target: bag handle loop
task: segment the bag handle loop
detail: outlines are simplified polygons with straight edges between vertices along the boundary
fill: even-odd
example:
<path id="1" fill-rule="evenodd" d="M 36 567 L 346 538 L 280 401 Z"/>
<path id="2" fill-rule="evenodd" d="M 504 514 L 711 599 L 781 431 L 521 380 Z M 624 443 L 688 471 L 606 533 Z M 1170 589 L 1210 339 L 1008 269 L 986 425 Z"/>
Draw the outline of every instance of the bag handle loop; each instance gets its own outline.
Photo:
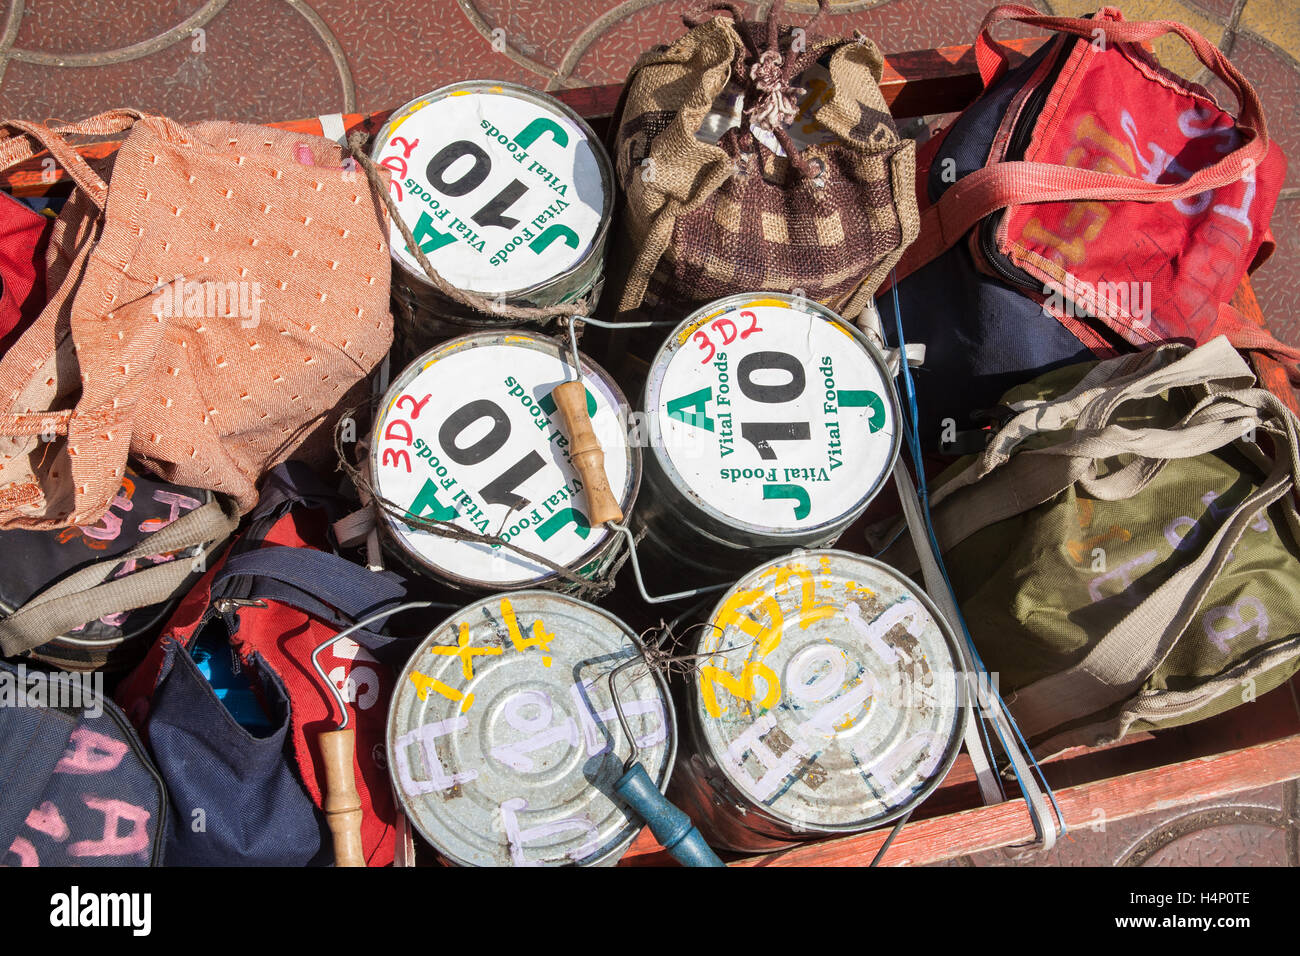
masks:
<path id="1" fill-rule="evenodd" d="M 104 112 L 77 122 L 52 127 L 24 120 L 0 120 L 0 153 L 0 171 L 38 155 L 33 143 L 44 147 L 102 212 L 106 206 L 108 187 L 74 147 L 64 139 L 64 135 L 109 135 L 121 132 L 129 128 L 145 115 L 133 109 L 117 109 Z"/>
<path id="2" fill-rule="evenodd" d="M 1007 69 L 1008 61 L 992 39 L 992 29 L 1001 22 L 1016 22 L 1090 40 L 1104 37 L 1106 42 L 1139 44 L 1170 34 L 1175 34 L 1185 41 L 1199 60 L 1227 85 L 1237 98 L 1240 108 L 1238 123 L 1256 133 L 1267 148 L 1268 136 L 1260 100 L 1251 84 L 1219 49 L 1194 29 L 1173 20 L 1124 21 L 1116 8 L 1104 7 L 1097 18 L 1045 16 L 1032 8 L 1017 4 L 1005 4 L 996 7 L 986 15 L 975 40 L 975 57 L 985 89 Z"/>
<path id="3" fill-rule="evenodd" d="M 1180 183 L 1152 183 L 1136 177 L 1047 163 L 1020 161 L 1000 162 L 982 167 L 954 183 L 937 202 L 923 212 L 920 238 L 906 252 L 898 273 L 905 276 L 953 246 L 982 219 L 1010 205 L 1083 200 L 1110 201 L 1167 202 L 1190 197 L 1233 183 L 1264 161 L 1270 144 L 1259 98 L 1250 83 L 1219 50 L 1197 32 L 1175 21 L 1132 21 L 1041 16 L 1032 8 L 1011 4 L 995 7 L 985 18 L 976 41 L 976 57 L 986 86 L 1006 67 L 1005 57 L 994 48 L 990 33 L 995 24 L 1010 20 L 1074 36 L 1093 38 L 1097 32 L 1115 43 L 1139 43 L 1174 32 L 1187 42 L 1200 61 L 1233 90 L 1241 106 L 1236 125 L 1247 134 L 1245 143 Z M 1119 15 L 1107 7 L 1102 13 Z"/>
<path id="4" fill-rule="evenodd" d="M 232 499 L 216 498 L 172 522 L 121 555 L 95 563 L 57 582 L 0 622 L 0 650 L 6 657 L 25 653 L 104 615 L 167 602 L 195 571 L 191 559 L 179 558 L 109 580 L 112 571 L 126 561 L 200 546 L 206 561 L 230 537 L 240 520 Z"/>

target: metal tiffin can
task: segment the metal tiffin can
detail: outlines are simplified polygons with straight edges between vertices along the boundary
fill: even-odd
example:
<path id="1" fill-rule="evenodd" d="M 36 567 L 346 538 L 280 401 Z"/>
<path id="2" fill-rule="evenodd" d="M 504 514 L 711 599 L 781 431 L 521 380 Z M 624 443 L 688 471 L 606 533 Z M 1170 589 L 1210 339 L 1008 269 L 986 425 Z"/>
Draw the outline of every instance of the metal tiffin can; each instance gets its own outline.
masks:
<path id="1" fill-rule="evenodd" d="M 726 593 L 698 633 L 697 664 L 678 687 L 683 741 L 669 798 L 689 814 L 712 845 L 747 852 L 764 851 L 831 834 L 842 835 L 878 827 L 909 813 L 939 785 L 958 754 L 968 714 L 961 655 L 951 630 L 923 592 L 905 577 L 880 562 L 842 550 L 801 551 L 756 567 Z"/>
<path id="2" fill-rule="evenodd" d="M 588 603 L 549 591 L 522 591 L 480 599 L 444 621 L 416 648 L 400 677 L 390 707 L 387 736 L 388 762 L 400 804 L 417 831 L 448 860 L 459 865 L 608 865 L 617 862 L 644 825 L 613 793 L 633 746 L 617 717 L 611 679 L 642 765 L 661 792 L 666 787 L 676 753 L 676 723 L 667 685 L 661 674 L 647 666 L 619 666 L 642 653 L 631 630 L 614 616 Z"/>
<path id="3" fill-rule="evenodd" d="M 374 141 L 372 159 L 391 173 L 390 191 L 415 240 L 436 271 L 454 287 L 511 306 L 549 306 L 578 300 L 599 289 L 613 201 L 611 166 L 603 146 L 586 122 L 558 99 L 514 84 L 487 79 L 452 84 L 420 97 L 394 111 Z M 394 265 L 393 292 L 400 302 L 398 321 L 408 355 L 470 330 L 510 328 L 512 322 L 453 301 L 438 291 L 393 223 L 390 234 Z"/>
<path id="4" fill-rule="evenodd" d="M 583 579 L 598 579 L 615 561 L 623 539 L 603 524 L 593 524 L 587 514 L 583 483 L 570 457 L 570 444 L 552 394 L 558 385 L 573 379 L 572 352 L 561 342 L 527 332 L 481 332 L 452 339 L 423 354 L 393 381 L 377 413 L 369 453 L 370 480 L 381 506 L 380 531 L 391 552 L 415 571 L 459 589 L 482 592 L 539 586 L 573 587 L 575 583 L 519 549 L 547 560 Z M 641 471 L 641 450 L 628 441 L 626 400 L 613 380 L 598 366 L 578 354 L 592 427 L 603 448 L 609 485 L 624 514 L 630 513 L 638 491 Z M 412 518 L 432 518 L 469 533 L 499 538 L 494 544 L 460 539 L 409 523 Z"/>
<path id="5" fill-rule="evenodd" d="M 693 313 L 670 334 L 652 363 L 645 389 L 643 427 L 648 434 L 646 486 L 635 526 L 645 534 L 641 553 L 664 556 L 699 580 L 732 579 L 760 561 L 799 547 L 829 546 L 863 512 L 891 472 L 900 444 L 899 410 L 886 362 L 881 352 L 849 324 L 819 303 L 787 295 L 765 293 L 728 296 Z"/>

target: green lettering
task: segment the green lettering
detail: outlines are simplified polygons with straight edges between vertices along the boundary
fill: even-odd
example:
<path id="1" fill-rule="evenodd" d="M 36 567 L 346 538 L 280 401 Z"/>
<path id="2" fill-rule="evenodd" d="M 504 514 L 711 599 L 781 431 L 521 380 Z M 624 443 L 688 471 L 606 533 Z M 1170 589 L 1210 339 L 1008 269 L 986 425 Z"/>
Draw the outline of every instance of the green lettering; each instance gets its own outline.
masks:
<path id="1" fill-rule="evenodd" d="M 549 227 L 536 239 L 531 242 L 529 248 L 537 254 L 543 252 L 556 238 L 562 238 L 565 245 L 575 249 L 578 248 L 580 240 L 576 232 L 568 226 L 560 224 L 554 224 Z"/>
<path id="2" fill-rule="evenodd" d="M 799 486 L 791 484 L 764 484 L 763 489 L 763 500 L 791 499 L 795 501 L 794 514 L 795 520 L 801 520 L 807 517 L 810 512 L 811 505 L 809 493 Z"/>
<path id="3" fill-rule="evenodd" d="M 455 241 L 455 236 L 449 233 L 442 232 L 434 227 L 434 220 L 427 211 L 422 212 L 412 235 L 421 250 L 426 255 L 438 249 Z M 429 242 L 424 242 L 427 237 Z"/>
<path id="4" fill-rule="evenodd" d="M 591 528 L 589 519 L 575 508 L 566 508 L 558 512 L 537 528 L 537 533 L 541 540 L 546 541 L 560 529 L 570 524 L 575 526 L 575 533 L 585 540 L 588 536 Z"/>
<path id="5" fill-rule="evenodd" d="M 517 144 L 526 149 L 532 146 L 534 142 L 544 134 L 549 133 L 554 141 L 561 147 L 566 147 L 568 143 L 568 135 L 565 129 L 552 120 L 545 118 L 536 118 L 514 138 Z"/>
<path id="6" fill-rule="evenodd" d="M 886 409 L 882 398 L 875 392 L 868 390 L 839 390 L 837 393 L 839 406 L 843 408 L 854 407 L 867 407 L 870 411 L 868 423 L 870 431 L 874 433 L 882 429 L 886 422 Z"/>
<path id="7" fill-rule="evenodd" d="M 455 519 L 459 514 L 458 510 L 453 506 L 445 506 L 438 500 L 437 493 L 438 485 L 431 479 L 427 479 L 408 510 L 408 517 L 415 518 L 425 517 L 425 512 L 431 509 L 430 515 L 434 520 L 447 521 Z"/>
<path id="8" fill-rule="evenodd" d="M 712 400 L 712 387 L 706 387 L 687 395 L 668 401 L 666 405 L 668 416 L 693 426 L 714 432 L 714 424 L 707 414 L 707 403 Z M 695 411 L 686 411 L 686 409 L 695 409 Z"/>

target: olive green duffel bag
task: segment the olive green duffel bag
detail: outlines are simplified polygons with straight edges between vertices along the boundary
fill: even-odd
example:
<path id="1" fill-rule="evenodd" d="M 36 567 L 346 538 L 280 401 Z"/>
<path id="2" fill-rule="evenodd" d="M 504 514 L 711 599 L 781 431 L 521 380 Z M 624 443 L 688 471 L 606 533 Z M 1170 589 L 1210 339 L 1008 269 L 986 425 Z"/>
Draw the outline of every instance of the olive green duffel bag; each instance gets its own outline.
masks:
<path id="1" fill-rule="evenodd" d="M 1259 388 L 1243 359 L 1221 337 L 1193 350 L 1182 344 L 1056 370 L 1004 395 L 1010 416 L 982 454 L 962 459 L 941 476 L 931 497 L 935 527 L 963 613 L 977 647 L 1036 754 L 1049 755 L 1071 746 L 1111 743 L 1127 733 L 1191 723 L 1249 701 L 1286 681 L 1300 666 L 1300 528 L 1294 491 L 1300 481 L 1300 421 L 1272 394 Z M 909 571 L 917 562 L 905 539 L 883 557 Z"/>

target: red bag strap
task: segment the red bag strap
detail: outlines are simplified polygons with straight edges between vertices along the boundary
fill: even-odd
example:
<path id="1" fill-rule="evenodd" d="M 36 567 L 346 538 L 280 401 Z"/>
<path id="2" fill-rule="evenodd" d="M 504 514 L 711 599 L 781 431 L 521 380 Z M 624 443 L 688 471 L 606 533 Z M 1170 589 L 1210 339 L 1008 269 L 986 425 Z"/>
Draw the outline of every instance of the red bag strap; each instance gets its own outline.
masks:
<path id="1" fill-rule="evenodd" d="M 976 41 L 976 58 L 986 85 L 1006 67 L 1005 57 L 994 46 L 989 32 L 998 22 L 1014 21 L 1088 39 L 1103 34 L 1110 43 L 1140 43 L 1174 32 L 1188 43 L 1200 61 L 1228 85 L 1241 104 L 1237 125 L 1246 135 L 1246 143 L 1181 183 L 1149 183 L 1139 178 L 1051 164 L 1030 162 L 1001 162 L 978 169 L 951 186 L 937 203 L 922 212 L 920 235 L 904 255 L 897 270 L 900 278 L 946 251 L 983 218 L 1009 205 L 1076 200 L 1166 202 L 1194 196 L 1239 180 L 1262 162 L 1270 145 L 1260 102 L 1253 87 L 1219 50 L 1192 29 L 1173 21 L 1130 21 L 1042 16 L 1029 7 L 1011 4 L 995 7 L 985 18 Z M 1102 14 L 1118 16 L 1118 11 L 1105 7 Z"/>
<path id="2" fill-rule="evenodd" d="M 73 180 L 102 211 L 105 207 L 108 187 L 64 136 L 81 135 L 111 135 L 126 130 L 145 115 L 133 109 L 117 109 L 104 112 L 77 122 L 52 127 L 24 120 L 0 120 L 0 171 L 31 158 L 40 152 L 37 145 L 44 148 L 65 170 Z"/>

